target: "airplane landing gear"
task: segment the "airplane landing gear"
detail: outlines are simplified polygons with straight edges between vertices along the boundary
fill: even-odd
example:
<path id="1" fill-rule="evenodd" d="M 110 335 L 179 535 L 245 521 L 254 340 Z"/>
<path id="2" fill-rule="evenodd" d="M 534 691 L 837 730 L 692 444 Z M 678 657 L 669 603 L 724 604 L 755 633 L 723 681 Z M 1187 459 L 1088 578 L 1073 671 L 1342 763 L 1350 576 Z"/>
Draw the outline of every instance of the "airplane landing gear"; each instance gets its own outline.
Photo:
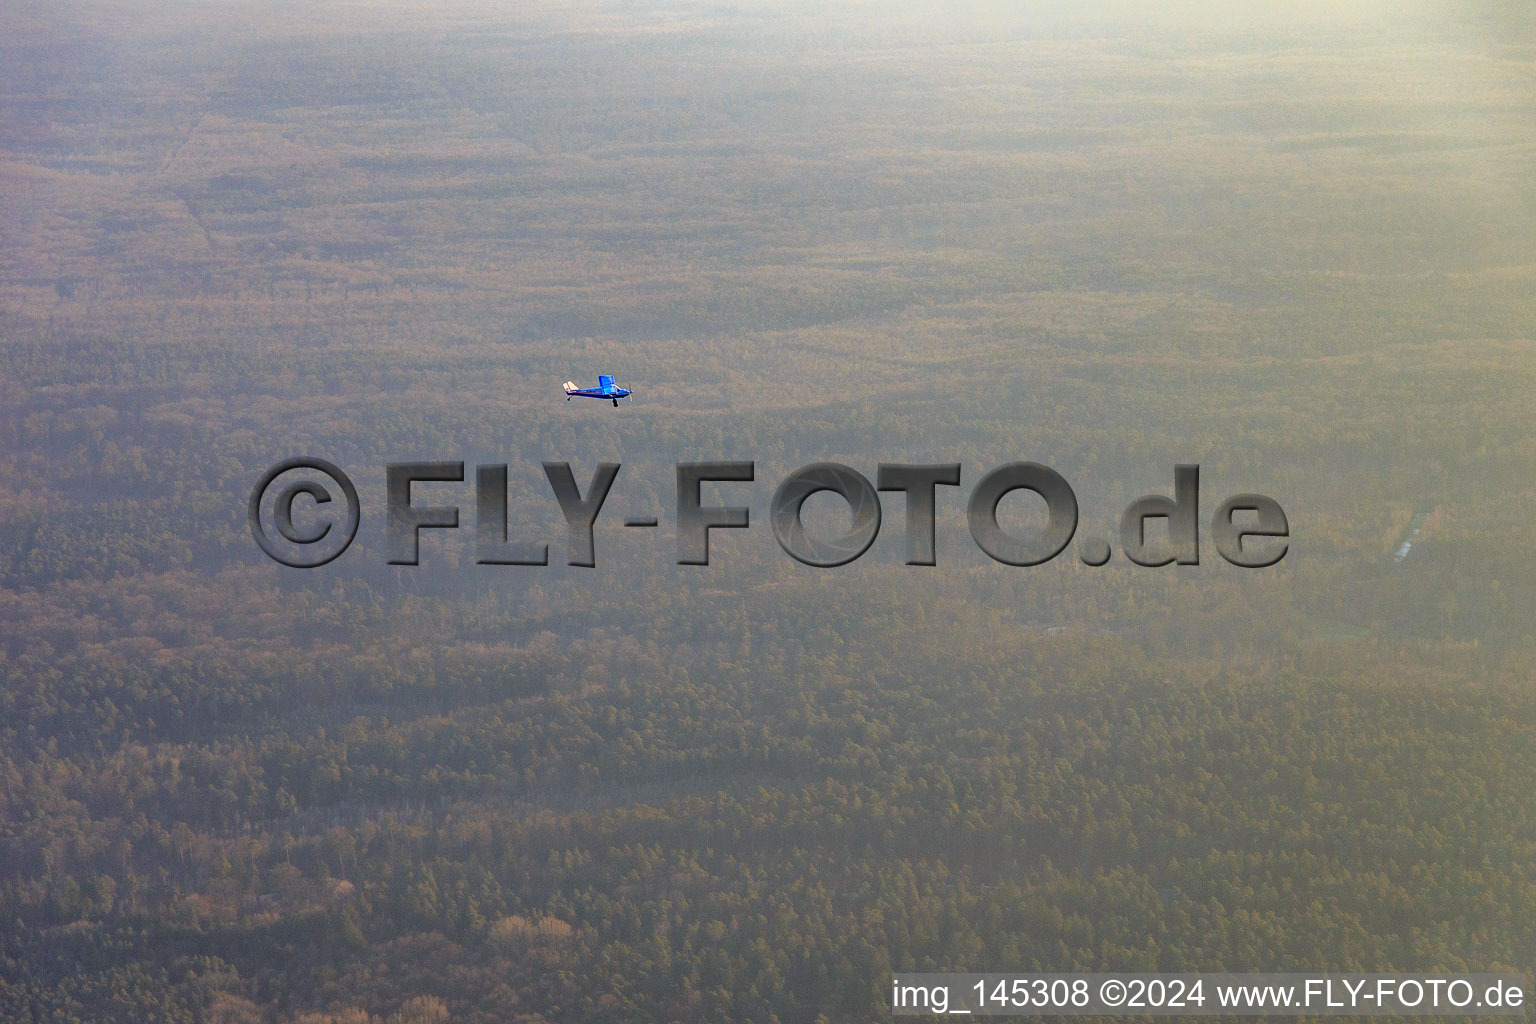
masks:
<path id="1" fill-rule="evenodd" d="M 616 399 L 613 399 L 613 405 L 616 409 L 617 408 L 619 404 L 618 398 L 614 398 Z"/>

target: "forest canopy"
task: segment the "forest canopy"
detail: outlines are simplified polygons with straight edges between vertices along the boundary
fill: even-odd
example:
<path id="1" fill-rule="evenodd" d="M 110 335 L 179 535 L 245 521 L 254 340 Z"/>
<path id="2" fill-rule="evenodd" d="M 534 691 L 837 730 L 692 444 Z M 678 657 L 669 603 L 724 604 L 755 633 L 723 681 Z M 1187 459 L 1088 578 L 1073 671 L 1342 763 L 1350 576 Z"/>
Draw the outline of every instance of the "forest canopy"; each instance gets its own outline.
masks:
<path id="1" fill-rule="evenodd" d="M 1536 628 L 1535 193 L 1530 187 L 1535 24 L 1520 5 L 1299 4 L 1273 15 L 1202 3 L 1158 15 L 1131 4 L 924 5 L 626 5 L 19 3 L 8 6 L 0 58 L 0 1019 L 268 1024 L 734 1020 L 786 1024 L 886 1019 L 891 971 L 1530 971 L 1536 942 Z M 1222 496 L 1259 491 L 1285 506 L 1292 547 L 1274 568 L 1239 570 L 1205 545 L 1200 566 L 1083 565 L 1073 553 L 1034 569 L 995 564 L 969 538 L 962 499 L 986 469 L 1019 459 L 1052 465 L 1077 489 L 1083 531 L 1114 539 L 1117 512 L 1140 494 L 1172 494 L 1175 464 L 1201 466 L 1204 524 Z M 936 567 L 906 567 L 898 497 L 869 555 L 836 571 L 805 568 L 778 550 L 766 517 L 773 486 L 792 468 L 819 462 L 962 462 L 963 488 L 941 490 Z M 552 548 L 549 567 L 475 565 L 469 483 L 459 531 L 424 537 L 419 568 L 386 563 L 384 465 L 441 459 L 508 465 L 511 521 Z M 245 501 L 266 467 L 295 454 L 328 458 L 356 479 L 366 513 L 354 547 L 319 570 L 284 569 L 252 543 Z M 709 568 L 676 564 L 674 465 L 754 459 L 751 529 L 715 531 Z M 596 534 L 597 568 L 564 566 L 565 526 L 539 464 L 624 464 Z M 636 392 L 624 407 L 565 401 L 559 383 L 605 372 Z M 624 530 L 623 515 L 658 515 L 655 531 Z M 1010 523 L 1040 521 L 1022 497 Z"/>

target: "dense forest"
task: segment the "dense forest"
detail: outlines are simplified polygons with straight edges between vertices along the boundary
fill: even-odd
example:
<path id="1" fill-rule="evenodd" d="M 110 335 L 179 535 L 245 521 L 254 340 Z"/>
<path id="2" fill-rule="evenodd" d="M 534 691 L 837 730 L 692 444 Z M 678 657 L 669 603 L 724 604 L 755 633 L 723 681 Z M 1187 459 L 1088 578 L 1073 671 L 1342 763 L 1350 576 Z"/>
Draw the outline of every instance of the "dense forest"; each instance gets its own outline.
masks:
<path id="1" fill-rule="evenodd" d="M 595 3 L 502 10 L 470 3 L 18 3 L 7 5 L 0 56 L 0 1020 L 252 1024 L 628 1021 L 812 1024 L 886 1019 L 892 971 L 1516 971 L 1536 968 L 1536 416 L 1535 16 L 1517 5 L 1297 5 L 1285 15 L 1050 3 L 1025 8 Z M 1272 569 L 1234 568 L 1204 539 L 1200 565 L 998 564 L 970 539 L 964 499 L 986 470 L 1017 459 L 1049 463 L 1076 488 L 1084 534 L 1115 538 L 1117 513 L 1140 494 L 1172 494 L 1175 464 L 1200 464 L 1202 523 L 1228 494 L 1271 494 L 1290 517 L 1290 550 Z M 906 566 L 899 495 L 868 555 L 837 570 L 800 566 L 774 543 L 768 500 L 786 472 L 812 462 L 961 462 L 962 487 L 939 489 L 936 567 Z M 460 530 L 424 532 L 420 567 L 387 564 L 384 465 L 412 459 L 508 464 L 512 531 L 551 547 L 548 567 L 475 565 L 472 481 L 419 485 L 420 501 L 461 506 Z M 247 495 L 268 466 L 295 454 L 328 458 L 356 480 L 365 513 L 356 544 L 322 569 L 287 569 L 261 555 L 246 524 Z M 711 566 L 677 565 L 675 463 L 753 459 L 754 482 L 708 486 L 709 503 L 749 505 L 752 527 L 713 533 Z M 566 527 L 539 465 L 623 463 L 596 530 L 597 568 L 565 566 Z M 637 391 L 626 406 L 564 401 L 558 383 L 604 372 Z M 841 512 L 824 494 L 806 505 L 809 527 L 835 535 Z M 1042 521 L 1021 494 L 999 510 L 1010 529 Z M 623 515 L 658 515 L 658 530 L 624 530 Z"/>

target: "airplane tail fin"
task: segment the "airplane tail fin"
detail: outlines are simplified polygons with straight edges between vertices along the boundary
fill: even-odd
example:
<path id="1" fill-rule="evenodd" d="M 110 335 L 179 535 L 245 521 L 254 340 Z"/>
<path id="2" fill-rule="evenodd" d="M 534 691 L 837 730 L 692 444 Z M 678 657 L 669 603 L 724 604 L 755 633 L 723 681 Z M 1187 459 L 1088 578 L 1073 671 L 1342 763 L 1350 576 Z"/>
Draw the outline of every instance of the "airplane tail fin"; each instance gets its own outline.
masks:
<path id="1" fill-rule="evenodd" d="M 575 383 L 571 381 L 566 381 L 563 385 L 564 391 L 568 394 L 577 390 L 578 389 Z"/>

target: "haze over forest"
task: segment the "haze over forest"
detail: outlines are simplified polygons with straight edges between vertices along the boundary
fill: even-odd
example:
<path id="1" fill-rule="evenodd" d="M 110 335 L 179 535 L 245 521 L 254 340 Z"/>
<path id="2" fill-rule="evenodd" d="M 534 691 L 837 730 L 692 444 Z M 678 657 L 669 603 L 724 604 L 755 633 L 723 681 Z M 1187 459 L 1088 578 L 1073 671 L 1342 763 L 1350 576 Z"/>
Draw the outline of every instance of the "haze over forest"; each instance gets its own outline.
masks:
<path id="1" fill-rule="evenodd" d="M 1536 976 L 1536 413 L 1536 14 L 1523 3 L 1189 4 L 819 4 L 12 2 L 0 33 L 0 1020 L 290 1024 L 731 1020 L 786 1024 L 886 1020 L 891 971 L 1511 971 Z M 884 493 L 884 527 L 868 555 L 837 570 L 802 567 L 774 543 L 767 503 L 786 472 L 813 462 L 962 463 L 962 486 L 940 489 L 936 567 L 904 566 L 903 498 Z M 1111 563 L 1011 567 L 987 559 L 968 534 L 964 501 L 985 471 L 1019 459 L 1052 465 L 1078 493 L 1082 534 L 1116 540 Z M 342 558 L 308 572 L 276 565 L 251 540 L 245 502 L 265 468 L 293 454 L 329 458 L 359 485 L 363 529 Z M 1138 568 L 1118 552 L 1117 514 L 1140 494 L 1171 494 L 1176 463 L 1201 465 L 1201 565 Z M 417 504 L 459 504 L 461 529 L 425 532 L 419 568 L 386 564 L 384 464 L 462 459 L 468 481 L 417 485 Z M 676 565 L 675 463 L 754 459 L 755 482 L 706 486 L 707 503 L 750 505 L 752 528 L 712 533 L 710 567 Z M 1215 555 L 1209 513 L 1239 491 L 1272 495 L 1290 518 L 1289 554 L 1273 569 L 1241 570 Z M 507 463 L 513 537 L 550 543 L 549 567 L 474 565 L 474 464 Z M 600 461 L 624 464 L 596 526 L 597 568 L 567 568 L 565 525 L 539 465 L 569 460 L 583 489 Z M 558 385 L 606 373 L 636 393 L 623 407 L 564 399 Z M 824 494 L 806 505 L 812 531 L 839 532 L 840 505 Z M 1000 510 L 1010 530 L 1040 525 L 1044 513 L 1016 494 Z M 624 530 L 626 515 L 660 517 L 658 530 Z"/>

